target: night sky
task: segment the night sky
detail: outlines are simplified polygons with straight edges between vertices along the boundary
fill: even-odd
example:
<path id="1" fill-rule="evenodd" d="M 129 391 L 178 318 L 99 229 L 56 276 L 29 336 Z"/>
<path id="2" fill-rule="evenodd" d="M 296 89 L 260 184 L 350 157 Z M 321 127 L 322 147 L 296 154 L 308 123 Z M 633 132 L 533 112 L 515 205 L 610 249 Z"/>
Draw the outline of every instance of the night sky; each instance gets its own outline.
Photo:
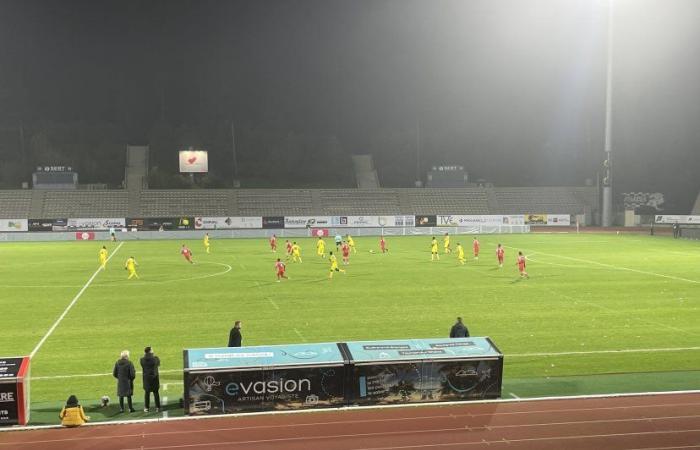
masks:
<path id="1" fill-rule="evenodd" d="M 587 177 L 594 180 L 602 162 L 607 24 L 607 2 L 596 0 L 403 0 L 99 1 L 18 1 L 0 0 L 0 127 L 10 128 L 21 118 L 30 130 L 46 122 L 88 121 L 120 124 L 127 142 L 146 143 L 155 121 L 162 117 L 174 126 L 234 122 L 239 129 L 267 128 L 286 132 L 335 136 L 346 153 L 373 153 L 385 184 L 411 186 L 413 178 L 392 173 L 392 160 L 415 160 L 415 131 L 419 129 L 423 169 L 435 164 L 464 164 L 472 177 L 492 181 L 497 185 L 582 185 Z M 613 145 L 616 196 L 628 191 L 663 192 L 675 212 L 687 212 L 700 187 L 700 33 L 700 2 L 693 0 L 616 0 L 614 23 L 613 104 Z"/>

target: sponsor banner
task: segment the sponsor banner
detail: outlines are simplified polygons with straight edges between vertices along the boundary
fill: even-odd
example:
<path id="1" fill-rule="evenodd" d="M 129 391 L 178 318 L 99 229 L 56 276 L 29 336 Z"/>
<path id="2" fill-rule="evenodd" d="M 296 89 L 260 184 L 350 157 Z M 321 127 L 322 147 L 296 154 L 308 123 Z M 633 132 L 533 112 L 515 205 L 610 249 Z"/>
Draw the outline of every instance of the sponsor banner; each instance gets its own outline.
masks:
<path id="1" fill-rule="evenodd" d="M 342 365 L 327 367 L 256 368 L 251 370 L 199 372 L 185 372 L 186 398 L 185 411 L 191 415 L 219 414 L 246 411 L 303 409 L 338 406 L 344 405 L 345 395 L 345 370 Z"/>
<path id="2" fill-rule="evenodd" d="M 319 237 L 328 237 L 329 235 L 329 231 L 328 229 L 320 228 L 312 228 L 311 231 L 312 236 Z"/>
<path id="3" fill-rule="evenodd" d="M 285 223 L 284 222 L 284 216 L 274 216 L 270 217 L 262 217 L 262 229 L 280 229 L 284 228 Z"/>
<path id="4" fill-rule="evenodd" d="M 52 231 L 67 231 L 68 229 L 68 219 L 53 219 Z"/>
<path id="5" fill-rule="evenodd" d="M 95 238 L 95 233 L 93 232 L 89 232 L 86 231 L 82 232 L 75 232 L 76 240 L 94 240 Z"/>
<path id="6" fill-rule="evenodd" d="M 655 223 L 672 224 L 676 223 L 681 224 L 700 224 L 700 215 L 655 215 Z"/>
<path id="7" fill-rule="evenodd" d="M 258 229 L 262 228 L 262 217 L 195 217 L 194 225 L 195 229 Z"/>
<path id="8" fill-rule="evenodd" d="M 547 225 L 552 226 L 571 226 L 571 216 L 567 214 L 547 214 Z"/>
<path id="9" fill-rule="evenodd" d="M 0 232 L 15 232 L 28 231 L 28 219 L 0 219 Z"/>
<path id="10" fill-rule="evenodd" d="M 91 230 L 108 230 L 111 228 L 124 228 L 126 224 L 126 218 L 69 218 L 67 224 L 68 229 Z"/>
<path id="11" fill-rule="evenodd" d="M 394 216 L 394 226 L 397 227 L 414 227 L 416 222 L 415 219 L 416 217 L 412 215 L 405 215 L 403 216 Z"/>
<path id="12" fill-rule="evenodd" d="M 208 173 L 208 151 L 202 151 L 188 150 L 179 152 L 179 168 L 181 173 Z"/>
<path id="13" fill-rule="evenodd" d="M 471 227 L 483 225 L 490 226 L 513 225 L 525 225 L 525 220 L 523 215 L 437 215 L 436 218 L 437 226 L 443 227 L 446 226 L 467 227 Z"/>
<path id="14" fill-rule="evenodd" d="M 335 227 L 391 227 L 396 226 L 396 216 L 335 216 L 331 218 L 331 225 Z"/>
<path id="15" fill-rule="evenodd" d="M 33 232 L 34 231 L 53 231 L 53 227 L 54 223 L 53 219 L 29 219 L 28 224 L 28 230 Z"/>
<path id="16" fill-rule="evenodd" d="M 525 224 L 528 225 L 547 225 L 547 214 L 525 214 L 524 218 L 525 220 Z"/>
<path id="17" fill-rule="evenodd" d="M 186 230 L 193 229 L 194 225 L 194 218 L 190 217 L 172 217 L 168 218 L 126 218 L 126 228 L 131 229 L 135 229 L 139 231 L 157 231 L 161 230 L 165 231 L 180 230 Z"/>
<path id="18" fill-rule="evenodd" d="M 470 360 L 454 361 L 425 360 L 435 354 L 445 353 L 443 349 L 425 349 L 423 350 L 407 350 L 402 353 L 416 358 L 416 362 L 361 365 L 354 366 L 353 380 L 355 383 L 353 391 L 355 403 L 363 405 L 378 405 L 491 399 L 500 398 L 502 379 L 503 359 Z"/>
<path id="19" fill-rule="evenodd" d="M 416 215 L 415 218 L 415 227 L 433 227 L 437 226 L 437 219 L 435 215 Z"/>
<path id="20" fill-rule="evenodd" d="M 327 216 L 284 216 L 284 228 L 308 228 L 322 226 L 320 227 L 331 226 L 332 224 L 331 217 Z"/>

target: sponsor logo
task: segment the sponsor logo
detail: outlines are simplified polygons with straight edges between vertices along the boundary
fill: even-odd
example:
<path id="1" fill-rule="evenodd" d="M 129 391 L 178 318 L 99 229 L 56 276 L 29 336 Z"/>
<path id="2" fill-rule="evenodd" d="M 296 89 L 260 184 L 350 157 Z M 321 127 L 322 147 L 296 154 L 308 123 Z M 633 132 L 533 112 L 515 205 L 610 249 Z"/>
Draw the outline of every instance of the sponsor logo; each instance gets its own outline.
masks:
<path id="1" fill-rule="evenodd" d="M 15 401 L 13 392 L 0 392 L 0 402 L 13 402 Z"/>
<path id="2" fill-rule="evenodd" d="M 311 390 L 311 381 L 308 379 L 287 379 L 281 378 L 278 380 L 247 382 L 234 382 L 228 383 L 225 387 L 226 394 L 233 397 L 237 396 L 241 393 L 245 395 L 252 394 L 265 394 L 292 393 Z"/>

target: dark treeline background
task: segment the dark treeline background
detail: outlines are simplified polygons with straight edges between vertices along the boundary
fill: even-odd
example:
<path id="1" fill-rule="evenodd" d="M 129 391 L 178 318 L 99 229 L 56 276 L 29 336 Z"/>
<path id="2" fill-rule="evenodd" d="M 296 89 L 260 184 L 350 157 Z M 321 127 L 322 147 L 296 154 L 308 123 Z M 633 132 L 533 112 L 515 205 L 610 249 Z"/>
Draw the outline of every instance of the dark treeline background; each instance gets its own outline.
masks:
<path id="1" fill-rule="evenodd" d="M 599 0 L 314 0 L 224 1 L 0 0 L 0 187 L 15 187 L 28 180 L 35 165 L 54 164 L 75 166 L 83 183 L 122 183 L 126 143 L 151 145 L 151 186 L 178 187 L 187 181 L 177 175 L 177 150 L 191 146 L 210 150 L 210 175 L 201 181 L 202 186 L 228 186 L 233 178 L 231 123 L 235 124 L 239 174 L 244 186 L 353 186 L 351 154 L 372 153 L 384 186 L 412 186 L 416 176 L 416 147 L 420 146 L 420 174 L 435 164 L 463 164 L 474 178 L 482 178 L 500 185 L 580 185 L 596 176 L 602 161 L 608 1 Z M 697 82 L 700 56 L 700 2 L 689 0 L 615 0 L 613 69 L 615 192 L 662 191 L 674 209 L 687 212 L 700 186 L 694 172 L 700 163 L 700 86 Z"/>

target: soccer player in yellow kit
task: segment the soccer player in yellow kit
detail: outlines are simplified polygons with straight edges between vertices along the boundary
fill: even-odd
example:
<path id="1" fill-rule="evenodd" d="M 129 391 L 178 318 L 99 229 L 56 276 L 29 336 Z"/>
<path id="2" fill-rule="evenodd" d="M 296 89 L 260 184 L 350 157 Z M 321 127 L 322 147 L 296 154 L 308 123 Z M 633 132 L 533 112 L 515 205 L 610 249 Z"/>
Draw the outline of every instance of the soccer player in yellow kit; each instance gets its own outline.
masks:
<path id="1" fill-rule="evenodd" d="M 323 239 L 319 235 L 318 240 L 316 245 L 317 249 L 317 255 L 323 257 L 321 258 L 325 258 L 325 243 Z"/>
<path id="2" fill-rule="evenodd" d="M 329 254 L 330 270 L 329 279 L 332 279 L 333 277 L 334 272 L 338 272 L 346 273 L 345 269 L 340 269 L 338 265 L 337 259 L 335 255 L 334 256 L 332 250 Z"/>
<path id="3" fill-rule="evenodd" d="M 464 265 L 466 260 L 464 250 L 460 243 L 458 243 L 456 247 L 458 260 L 460 263 L 460 264 Z"/>
<path id="4" fill-rule="evenodd" d="M 106 264 L 108 257 L 108 252 L 105 245 L 100 250 L 98 254 L 99 262 L 102 269 L 105 270 L 106 268 Z"/>
<path id="5" fill-rule="evenodd" d="M 205 235 L 203 239 L 203 243 L 206 251 L 206 253 L 210 253 L 210 246 L 209 237 L 208 233 L 205 233 Z"/>
<path id="6" fill-rule="evenodd" d="M 295 242 L 293 242 L 292 249 L 292 258 L 293 262 L 297 262 L 301 263 L 302 262 L 301 253 L 301 249 L 299 245 Z"/>
<path id="7" fill-rule="evenodd" d="M 450 241 L 450 237 L 448 233 L 445 233 L 443 240 L 444 252 L 446 254 L 452 253 L 451 252 Z"/>
<path id="8" fill-rule="evenodd" d="M 356 249 L 354 241 L 352 237 L 348 234 L 346 236 L 346 240 L 348 245 L 353 252 L 354 253 L 356 253 Z"/>
<path id="9" fill-rule="evenodd" d="M 437 260 L 439 261 L 438 247 L 438 243 L 437 239 L 433 236 L 431 243 L 431 261 Z"/>
<path id="10" fill-rule="evenodd" d="M 139 277 L 137 273 L 136 272 L 136 266 L 138 266 L 133 256 L 132 256 L 127 259 L 127 260 L 125 264 L 125 269 L 127 270 L 129 274 L 128 279 L 130 279 L 134 277 L 138 279 Z"/>

